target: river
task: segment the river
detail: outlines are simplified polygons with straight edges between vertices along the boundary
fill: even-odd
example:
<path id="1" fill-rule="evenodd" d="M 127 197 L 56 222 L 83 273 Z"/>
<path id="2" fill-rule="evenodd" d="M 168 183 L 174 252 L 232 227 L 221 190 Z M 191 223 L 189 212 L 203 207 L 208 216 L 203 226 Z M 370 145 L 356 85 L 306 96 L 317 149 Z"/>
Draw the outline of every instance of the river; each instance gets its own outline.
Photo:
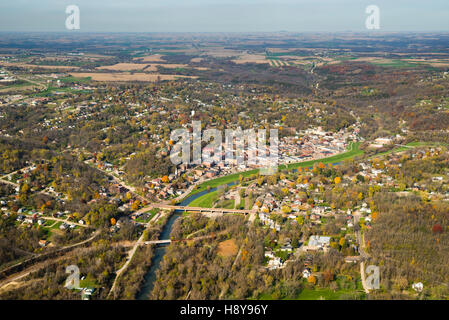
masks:
<path id="1" fill-rule="evenodd" d="M 137 300 L 147 300 L 149 299 L 154 286 L 154 282 L 156 281 L 157 271 L 159 268 L 167 249 L 167 244 L 163 245 L 157 245 L 155 252 L 152 259 L 152 263 L 148 271 L 144 277 L 144 281 L 137 296 Z M 183 211 L 179 210 L 175 210 L 175 211 L 170 217 L 164 227 L 158 240 L 169 240 L 172 229 L 175 222 L 178 218 L 182 216 Z M 188 197 L 176 205 L 183 206 L 187 206 L 194 200 L 206 194 L 217 190 L 217 188 L 212 188 L 209 190 L 205 190 Z M 232 186 L 238 182 L 232 182 L 227 185 Z"/>

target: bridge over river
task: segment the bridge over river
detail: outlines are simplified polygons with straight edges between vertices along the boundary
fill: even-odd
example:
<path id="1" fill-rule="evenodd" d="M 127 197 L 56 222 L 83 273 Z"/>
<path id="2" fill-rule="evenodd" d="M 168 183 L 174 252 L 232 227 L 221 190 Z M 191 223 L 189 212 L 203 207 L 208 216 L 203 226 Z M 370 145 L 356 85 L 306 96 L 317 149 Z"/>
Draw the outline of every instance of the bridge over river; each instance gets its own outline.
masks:
<path id="1" fill-rule="evenodd" d="M 254 210 L 241 210 L 237 209 L 217 208 L 206 208 L 198 207 L 180 206 L 164 204 L 160 204 L 156 203 L 152 204 L 145 208 L 145 209 L 149 210 L 153 208 L 159 208 L 161 209 L 176 210 L 193 212 L 208 213 L 224 213 L 222 214 L 229 213 L 243 214 L 246 215 L 257 212 Z"/>
<path id="2" fill-rule="evenodd" d="M 168 239 L 166 240 L 162 240 L 146 241 L 142 243 L 146 245 L 153 244 L 169 244 L 173 241 Z"/>

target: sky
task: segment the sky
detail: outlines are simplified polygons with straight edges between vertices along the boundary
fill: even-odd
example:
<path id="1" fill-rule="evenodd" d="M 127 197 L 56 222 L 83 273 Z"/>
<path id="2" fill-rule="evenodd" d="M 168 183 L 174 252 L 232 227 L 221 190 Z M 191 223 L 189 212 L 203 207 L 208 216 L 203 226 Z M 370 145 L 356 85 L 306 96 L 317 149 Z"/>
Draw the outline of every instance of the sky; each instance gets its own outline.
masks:
<path id="1" fill-rule="evenodd" d="M 368 5 L 377 5 L 380 10 L 380 31 L 388 32 L 401 31 L 406 32 L 449 31 L 449 0 L 270 0 L 0 0 L 0 31 L 79 32 L 273 32 L 280 31 L 303 32 L 324 32 L 367 31 L 365 21 L 369 15 L 364 11 Z M 80 30 L 67 30 L 65 22 L 68 15 L 65 11 L 68 5 L 77 5 L 80 10 Z"/>

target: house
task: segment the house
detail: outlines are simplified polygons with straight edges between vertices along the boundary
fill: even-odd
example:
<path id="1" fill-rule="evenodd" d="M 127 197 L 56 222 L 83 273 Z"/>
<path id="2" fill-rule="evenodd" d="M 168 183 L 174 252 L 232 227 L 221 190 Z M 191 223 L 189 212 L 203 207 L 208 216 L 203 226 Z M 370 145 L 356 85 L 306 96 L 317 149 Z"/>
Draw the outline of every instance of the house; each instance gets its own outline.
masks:
<path id="1" fill-rule="evenodd" d="M 307 279 L 309 278 L 311 274 L 310 269 L 306 268 L 305 268 L 302 273 L 303 277 L 303 278 Z"/>
<path id="2" fill-rule="evenodd" d="M 39 240 L 39 245 L 42 247 L 44 247 L 48 245 L 49 241 L 45 240 Z"/>
<path id="3" fill-rule="evenodd" d="M 262 222 L 265 222 L 269 220 L 268 214 L 267 214 L 263 212 L 261 212 L 260 214 L 259 212 L 259 217 Z"/>
<path id="4" fill-rule="evenodd" d="M 268 267 L 270 270 L 279 269 L 277 268 L 282 268 L 283 266 L 282 260 L 278 257 L 275 257 L 275 258 L 268 261 Z"/>
<path id="5" fill-rule="evenodd" d="M 24 222 L 28 224 L 33 224 L 34 223 L 34 219 L 32 217 L 28 217 L 24 219 Z"/>
<path id="6" fill-rule="evenodd" d="M 280 249 L 281 251 L 285 251 L 290 252 L 294 249 L 293 248 L 290 242 L 291 241 L 287 241 Z"/>
<path id="7" fill-rule="evenodd" d="M 418 292 L 422 292 L 423 288 L 424 287 L 422 282 L 417 282 L 419 283 L 413 283 L 412 286 L 413 289 Z"/>
<path id="8" fill-rule="evenodd" d="M 274 259 L 275 256 L 274 255 L 272 251 L 273 250 L 269 250 L 265 252 L 264 255 L 266 257 L 270 259 Z"/>
<path id="9" fill-rule="evenodd" d="M 330 237 L 328 236 L 321 236 L 314 235 L 310 236 L 309 241 L 307 246 L 303 246 L 303 250 L 310 251 L 318 250 L 322 250 L 327 251 L 328 248 L 330 244 Z"/>
<path id="10" fill-rule="evenodd" d="M 82 300 L 90 300 L 91 295 L 94 293 L 95 289 L 96 288 L 83 288 L 82 291 Z"/>

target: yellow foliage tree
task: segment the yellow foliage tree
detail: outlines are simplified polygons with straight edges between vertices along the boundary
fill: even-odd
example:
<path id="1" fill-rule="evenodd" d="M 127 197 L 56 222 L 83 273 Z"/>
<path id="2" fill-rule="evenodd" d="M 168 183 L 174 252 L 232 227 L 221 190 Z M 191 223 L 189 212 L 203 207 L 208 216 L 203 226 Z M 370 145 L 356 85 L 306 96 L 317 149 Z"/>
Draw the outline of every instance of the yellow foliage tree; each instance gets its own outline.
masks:
<path id="1" fill-rule="evenodd" d="M 288 206 L 284 205 L 283 207 L 282 205 L 282 212 L 285 213 L 286 213 L 286 214 L 291 212 L 291 208 Z"/>
<path id="2" fill-rule="evenodd" d="M 312 275 L 310 275 L 307 280 L 308 283 L 311 283 L 315 285 L 317 280 L 316 281 L 316 277 Z"/>
<path id="3" fill-rule="evenodd" d="M 136 209 L 137 211 L 140 205 L 140 201 L 139 200 L 135 200 L 137 201 L 134 201 L 131 207 L 131 209 L 135 211 Z"/>

